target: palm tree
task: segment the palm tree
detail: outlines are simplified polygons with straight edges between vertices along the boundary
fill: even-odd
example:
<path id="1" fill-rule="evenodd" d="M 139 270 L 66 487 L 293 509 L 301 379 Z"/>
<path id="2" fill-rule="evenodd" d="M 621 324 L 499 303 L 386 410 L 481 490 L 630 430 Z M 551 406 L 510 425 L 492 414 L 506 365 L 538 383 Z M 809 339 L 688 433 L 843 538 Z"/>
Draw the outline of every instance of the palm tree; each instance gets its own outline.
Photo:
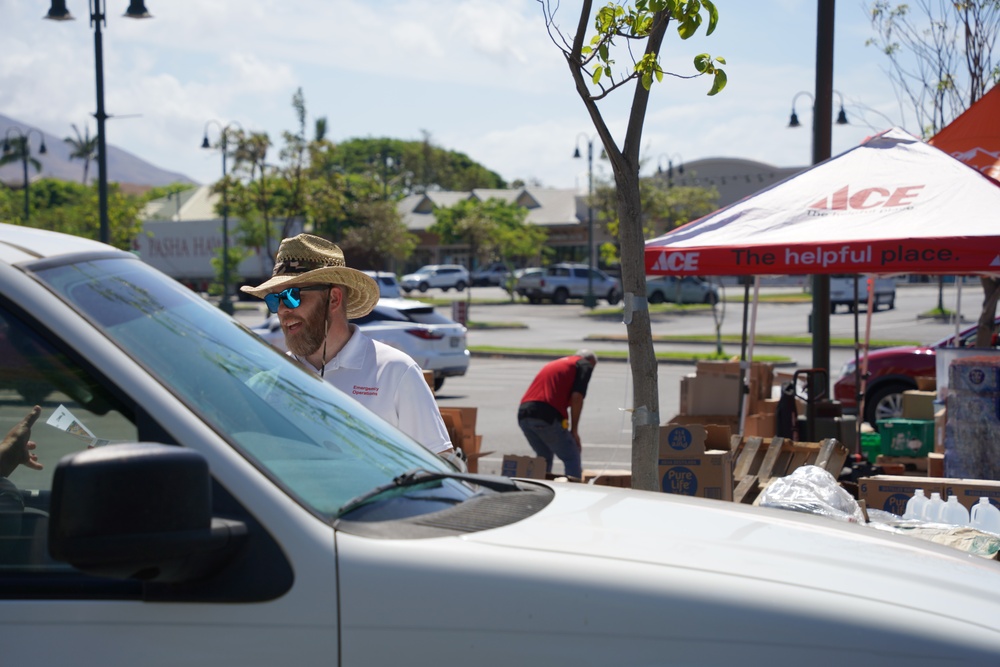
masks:
<path id="1" fill-rule="evenodd" d="M 67 137 L 63 140 L 73 148 L 69 155 L 69 159 L 80 159 L 84 161 L 83 178 L 81 183 L 86 184 L 87 180 L 90 161 L 96 159 L 97 153 L 97 137 L 90 138 L 89 133 L 89 127 L 85 127 L 85 131 L 82 137 L 76 125 L 72 124 L 71 126 L 76 134 L 76 138 Z"/>
<path id="2" fill-rule="evenodd" d="M 42 167 L 41 163 L 31 155 L 27 137 L 21 136 L 11 140 L 4 140 L 4 149 L 0 157 L 0 167 L 10 163 L 21 162 L 33 166 L 36 172 L 40 172 Z M 27 173 L 26 167 L 24 172 Z"/>

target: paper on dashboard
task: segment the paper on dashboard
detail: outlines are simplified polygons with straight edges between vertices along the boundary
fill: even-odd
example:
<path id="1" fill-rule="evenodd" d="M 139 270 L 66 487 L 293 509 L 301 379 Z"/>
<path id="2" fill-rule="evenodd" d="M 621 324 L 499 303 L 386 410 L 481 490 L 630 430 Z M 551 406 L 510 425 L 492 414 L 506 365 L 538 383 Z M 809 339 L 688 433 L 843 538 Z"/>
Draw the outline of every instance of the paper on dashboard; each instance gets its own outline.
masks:
<path id="1" fill-rule="evenodd" d="M 60 404 L 46 422 L 46 424 L 87 442 L 89 446 L 94 447 L 108 444 L 110 440 L 98 438 L 79 420 L 64 405 Z"/>

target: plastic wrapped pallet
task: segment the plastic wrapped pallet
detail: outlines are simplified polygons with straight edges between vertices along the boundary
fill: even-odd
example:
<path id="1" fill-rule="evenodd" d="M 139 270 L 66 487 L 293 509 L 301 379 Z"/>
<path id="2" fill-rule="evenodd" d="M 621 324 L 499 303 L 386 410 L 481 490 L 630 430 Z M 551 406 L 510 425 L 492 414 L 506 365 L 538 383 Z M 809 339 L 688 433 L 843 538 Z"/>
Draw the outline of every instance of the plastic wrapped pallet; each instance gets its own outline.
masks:
<path id="1" fill-rule="evenodd" d="M 946 402 L 947 406 L 947 420 L 945 428 L 945 473 L 947 477 L 992 480 L 1000 480 L 1000 355 L 984 355 L 960 358 L 951 361 L 948 372 L 949 384 Z"/>

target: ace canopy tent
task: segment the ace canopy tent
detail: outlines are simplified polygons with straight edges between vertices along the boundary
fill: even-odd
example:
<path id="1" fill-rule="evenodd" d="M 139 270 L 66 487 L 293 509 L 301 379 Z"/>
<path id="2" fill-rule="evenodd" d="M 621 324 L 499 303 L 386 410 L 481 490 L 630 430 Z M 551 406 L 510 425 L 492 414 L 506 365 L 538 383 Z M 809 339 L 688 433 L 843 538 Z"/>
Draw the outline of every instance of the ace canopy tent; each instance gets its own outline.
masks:
<path id="1" fill-rule="evenodd" d="M 862 144 L 713 213 L 645 243 L 645 266 L 647 275 L 762 275 L 865 274 L 888 275 L 903 274 L 1000 275 L 1000 183 L 896 127 L 866 140 Z M 864 349 L 867 351 L 873 303 L 869 302 Z M 749 359 L 752 355 L 757 300 L 755 292 Z M 747 414 L 745 400 L 740 427 Z M 861 363 L 862 378 L 868 364 Z"/>
<path id="2" fill-rule="evenodd" d="M 994 181 L 952 157 L 895 127 L 871 138 L 856 147 L 722 209 L 645 243 L 646 274 L 700 275 L 892 274 L 1000 274 L 1000 186 Z"/>

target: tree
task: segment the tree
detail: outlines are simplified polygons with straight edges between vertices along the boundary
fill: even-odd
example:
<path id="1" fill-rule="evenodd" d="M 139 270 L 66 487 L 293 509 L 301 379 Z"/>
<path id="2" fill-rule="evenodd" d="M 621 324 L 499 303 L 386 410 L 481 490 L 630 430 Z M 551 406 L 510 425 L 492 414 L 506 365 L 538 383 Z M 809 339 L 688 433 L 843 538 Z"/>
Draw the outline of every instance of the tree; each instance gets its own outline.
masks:
<path id="1" fill-rule="evenodd" d="M 624 318 L 627 326 L 630 363 L 633 377 L 632 446 L 633 487 L 655 491 L 658 487 L 656 462 L 659 434 L 659 401 L 657 379 L 658 368 L 653 347 L 648 308 L 631 308 L 634 295 L 645 296 L 644 244 L 639 173 L 641 136 L 652 83 L 661 81 L 665 73 L 659 62 L 660 49 L 670 22 L 676 22 L 678 35 L 684 40 L 694 35 L 703 23 L 702 11 L 707 15 L 706 34 L 712 34 L 718 22 L 718 12 L 710 0 L 637 0 L 631 5 L 609 3 L 594 12 L 592 0 L 583 0 L 575 32 L 569 41 L 555 23 L 555 9 L 551 0 L 540 0 L 550 37 L 563 53 L 578 93 L 588 112 L 610 162 L 616 183 L 616 210 L 620 221 L 619 238 L 622 260 L 622 285 L 626 297 Z M 603 118 L 599 104 L 613 92 L 632 86 L 632 103 L 624 139 L 620 148 Z M 715 65 L 726 61 L 703 53 L 694 57 L 695 76 L 708 75 L 714 77 L 709 95 L 717 94 L 726 85 L 726 74 Z M 595 33 L 585 45 L 588 24 L 593 26 Z M 621 56 L 627 58 L 627 66 L 618 66 L 616 59 Z"/>
<path id="2" fill-rule="evenodd" d="M 30 147 L 26 136 L 20 136 L 13 139 L 5 144 L 5 149 L 0 156 L 0 166 L 12 163 L 26 162 L 33 167 L 36 173 L 41 171 L 42 165 L 38 160 L 31 156 Z"/>
<path id="3" fill-rule="evenodd" d="M 674 186 L 658 175 L 639 179 L 643 238 L 649 239 L 659 236 L 675 228 L 714 211 L 718 208 L 719 193 L 715 187 L 707 188 L 692 186 Z M 617 209 L 617 196 L 614 184 L 605 182 L 597 184 L 591 204 L 597 213 L 599 223 L 611 237 L 617 238 L 620 225 Z M 620 262 L 619 248 L 616 244 L 606 243 L 600 247 L 601 258 L 606 263 L 611 264 Z"/>
<path id="4" fill-rule="evenodd" d="M 548 236 L 545 229 L 525 223 L 528 212 L 524 207 L 496 198 L 491 198 L 484 201 L 473 199 L 462 200 L 450 207 L 435 209 L 435 222 L 428 230 L 438 236 L 442 244 L 464 244 L 470 247 L 470 258 L 474 258 L 482 265 L 497 258 L 509 267 L 516 261 L 524 261 L 539 254 Z M 474 267 L 469 266 L 470 273 Z"/>
<path id="5" fill-rule="evenodd" d="M 32 185 L 32 197 L 36 210 L 30 221 L 31 227 L 56 231 L 97 240 L 100 233 L 100 226 L 98 210 L 98 194 L 95 187 L 44 177 Z M 141 231 L 142 225 L 139 214 L 146 199 L 124 194 L 117 183 L 109 183 L 108 203 L 109 227 L 111 233 L 110 244 L 121 249 L 130 249 L 134 238 Z"/>
<path id="6" fill-rule="evenodd" d="M 70 145 L 71 151 L 68 157 L 70 160 L 77 159 L 83 160 L 84 164 L 83 171 L 83 175 L 81 183 L 86 184 L 88 176 L 90 161 L 97 159 L 98 143 L 98 138 L 89 136 L 89 127 L 85 127 L 84 133 L 82 136 L 75 124 L 70 125 L 74 131 L 76 138 L 68 137 L 64 137 L 64 142 Z"/>
<path id="7" fill-rule="evenodd" d="M 351 264 L 357 266 L 370 266 L 377 270 L 384 270 L 389 268 L 387 260 L 394 262 L 404 260 L 411 255 L 417 244 L 417 238 L 406 229 L 394 202 L 385 200 L 370 200 L 354 203 L 351 208 L 352 216 L 357 224 L 345 231 L 341 244 L 346 254 L 352 258 Z"/>
<path id="8" fill-rule="evenodd" d="M 924 138 L 930 138 L 975 102 L 1000 79 L 1000 58 L 995 58 L 993 54 L 1000 30 L 1000 3 L 996 0 L 949 1 L 917 0 L 910 4 L 898 4 L 884 0 L 877 0 L 868 5 L 876 36 L 866 42 L 880 49 L 889 60 L 889 75 L 894 85 L 901 110 L 914 112 Z M 976 347 L 990 347 L 1000 290 L 1000 278 L 980 277 L 985 298 L 978 322 Z"/>

